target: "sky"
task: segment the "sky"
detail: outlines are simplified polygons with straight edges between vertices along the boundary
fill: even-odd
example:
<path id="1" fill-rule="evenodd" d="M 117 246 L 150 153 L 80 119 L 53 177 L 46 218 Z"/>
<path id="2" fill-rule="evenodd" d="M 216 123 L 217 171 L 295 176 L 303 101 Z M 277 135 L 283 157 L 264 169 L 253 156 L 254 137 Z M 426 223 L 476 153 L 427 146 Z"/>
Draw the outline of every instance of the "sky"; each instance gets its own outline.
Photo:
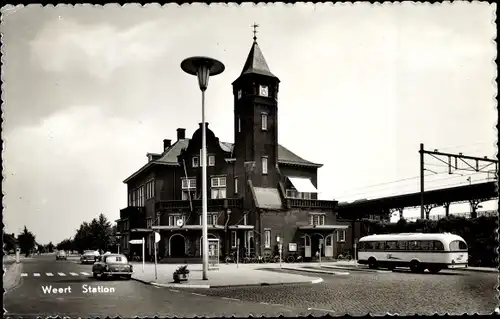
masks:
<path id="1" fill-rule="evenodd" d="M 186 128 L 186 137 L 191 136 L 201 120 L 200 96 L 196 78 L 183 73 L 179 64 L 185 57 L 203 55 L 218 59 L 226 65 L 224 73 L 210 79 L 207 95 L 207 120 L 215 134 L 223 141 L 233 142 L 233 100 L 231 83 L 239 76 L 252 43 L 252 23 L 259 23 L 258 42 L 272 72 L 280 78 L 279 115 L 279 143 L 308 160 L 325 164 L 318 172 L 319 198 L 346 201 L 419 191 L 419 144 L 424 143 L 426 149 L 496 158 L 496 85 L 494 4 L 456 2 L 434 5 L 413 3 L 374 5 L 368 3 L 344 4 L 318 4 L 168 5 L 128 6 L 106 5 L 3 7 L 1 28 L 3 39 L 3 107 L 4 222 L 7 232 L 19 233 L 25 224 L 41 243 L 56 242 L 72 236 L 83 221 L 90 221 L 101 213 L 114 221 L 127 203 L 126 185 L 121 182 L 147 162 L 146 152 L 162 152 L 162 139 L 176 139 L 176 128 Z M 431 158 L 425 161 L 434 172 L 426 178 L 426 190 L 467 184 L 467 172 L 450 175 Z M 487 174 L 470 175 L 472 183 L 484 181 Z M 469 211 L 468 205 L 452 205 L 452 212 Z M 419 215 L 419 211 L 406 210 L 405 216 Z M 498 208 L 489 202 L 483 209 Z"/>

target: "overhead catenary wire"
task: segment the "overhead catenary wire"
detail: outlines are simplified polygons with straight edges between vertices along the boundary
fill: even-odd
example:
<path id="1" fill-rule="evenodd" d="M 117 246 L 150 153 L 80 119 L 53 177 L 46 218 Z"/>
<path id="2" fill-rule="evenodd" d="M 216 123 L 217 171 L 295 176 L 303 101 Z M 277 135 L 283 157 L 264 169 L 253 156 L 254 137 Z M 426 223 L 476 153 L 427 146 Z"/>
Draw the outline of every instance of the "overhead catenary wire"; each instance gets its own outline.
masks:
<path id="1" fill-rule="evenodd" d="M 384 187 L 383 189 L 373 190 L 364 191 L 355 193 L 345 194 L 337 197 L 337 199 L 342 199 L 342 200 L 356 196 L 357 197 L 373 197 L 373 194 L 383 193 L 394 189 L 394 187 Z M 481 173 L 476 172 L 462 175 L 455 174 L 452 176 L 445 177 L 441 178 L 437 178 L 432 180 L 426 179 L 426 184 L 434 183 L 459 178 L 463 179 L 470 176 L 475 176 Z M 404 193 L 400 188 L 418 188 L 418 185 L 414 184 L 410 184 L 406 183 L 394 185 L 400 189 L 400 194 Z M 470 183 L 465 180 L 463 181 L 458 181 L 454 183 L 451 183 L 443 185 L 436 185 L 434 189 L 438 189 L 450 185 L 457 185 L 463 183 Z M 429 174 L 425 177 L 438 176 L 440 174 Z M 490 179 L 485 178 L 480 180 L 486 181 Z M 479 180 L 474 180 L 475 183 Z M 426 190 L 430 190 L 427 187 Z M 396 184 L 395 182 L 391 184 Z M 408 190 L 407 192 L 412 192 Z"/>

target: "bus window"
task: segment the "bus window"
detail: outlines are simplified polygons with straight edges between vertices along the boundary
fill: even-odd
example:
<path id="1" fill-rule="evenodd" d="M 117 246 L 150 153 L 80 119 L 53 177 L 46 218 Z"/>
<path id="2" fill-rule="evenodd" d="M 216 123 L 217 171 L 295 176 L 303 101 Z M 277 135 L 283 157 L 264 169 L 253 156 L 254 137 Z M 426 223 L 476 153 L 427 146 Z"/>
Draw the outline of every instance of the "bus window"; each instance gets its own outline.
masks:
<path id="1" fill-rule="evenodd" d="M 380 242 L 376 242 L 372 243 L 374 244 L 374 249 L 377 250 L 385 250 L 385 242 L 381 241 Z"/>
<path id="2" fill-rule="evenodd" d="M 406 241 L 399 241 L 398 240 L 396 249 L 399 250 L 407 250 L 408 244 L 408 242 Z"/>
<path id="3" fill-rule="evenodd" d="M 438 241 L 433 241 L 433 244 L 434 250 L 439 251 L 444 251 L 444 246 L 442 242 Z"/>
<path id="4" fill-rule="evenodd" d="M 462 251 L 467 250 L 467 244 L 464 242 L 459 240 L 455 240 L 450 243 L 450 250 L 453 251 L 458 251 L 456 250 Z"/>
<path id="5" fill-rule="evenodd" d="M 386 250 L 397 250 L 397 241 L 387 241 L 386 244 Z"/>
<path id="6" fill-rule="evenodd" d="M 357 249 L 359 250 L 363 250 L 367 248 L 367 243 L 369 242 L 358 242 L 357 245 Z"/>
<path id="7" fill-rule="evenodd" d="M 408 250 L 419 250 L 419 242 L 417 241 L 409 241 L 408 244 Z"/>
<path id="8" fill-rule="evenodd" d="M 433 250 L 433 241 L 425 240 L 421 240 L 423 241 L 419 241 L 420 250 L 426 251 L 431 250 Z"/>

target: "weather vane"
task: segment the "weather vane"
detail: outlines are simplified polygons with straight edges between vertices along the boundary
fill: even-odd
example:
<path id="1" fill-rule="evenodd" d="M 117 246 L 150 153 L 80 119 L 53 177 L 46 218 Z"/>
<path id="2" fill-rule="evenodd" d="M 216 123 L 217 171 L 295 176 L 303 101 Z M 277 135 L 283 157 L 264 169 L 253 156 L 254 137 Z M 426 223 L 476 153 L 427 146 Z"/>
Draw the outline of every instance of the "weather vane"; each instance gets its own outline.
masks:
<path id="1" fill-rule="evenodd" d="M 259 25 L 255 23 L 251 26 L 253 29 L 254 36 L 253 38 L 255 42 L 257 38 L 256 36 L 257 32 L 258 32 L 257 29 L 259 26 Z"/>

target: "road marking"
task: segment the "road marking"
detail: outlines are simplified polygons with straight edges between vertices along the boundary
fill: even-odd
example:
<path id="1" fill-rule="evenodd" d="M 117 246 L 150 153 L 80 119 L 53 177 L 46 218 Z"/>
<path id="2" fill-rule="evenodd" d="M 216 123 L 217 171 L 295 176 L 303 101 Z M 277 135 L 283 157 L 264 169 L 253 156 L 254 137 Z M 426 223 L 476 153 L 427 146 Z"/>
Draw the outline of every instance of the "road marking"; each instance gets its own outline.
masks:
<path id="1" fill-rule="evenodd" d="M 81 274 L 89 276 L 90 274 L 86 272 L 80 272 Z"/>
<path id="2" fill-rule="evenodd" d="M 206 296 L 206 295 L 195 293 L 191 293 L 191 294 L 199 296 Z"/>
<path id="3" fill-rule="evenodd" d="M 240 301 L 240 299 L 226 297 L 222 297 L 222 299 L 229 300 Z"/>
<path id="4" fill-rule="evenodd" d="M 179 290 L 169 289 L 170 291 L 175 292 L 179 292 Z"/>
<path id="5" fill-rule="evenodd" d="M 35 277 L 39 277 L 40 275 L 40 273 L 35 273 L 33 274 Z"/>
<path id="6" fill-rule="evenodd" d="M 21 277 L 25 277 L 29 275 L 27 273 L 23 273 L 22 272 Z"/>
<path id="7" fill-rule="evenodd" d="M 330 312 L 335 312 L 332 310 L 325 309 L 319 308 L 306 308 L 310 311 L 311 310 L 323 311 Z"/>
<path id="8" fill-rule="evenodd" d="M 54 276 L 53 273 L 46 273 L 47 276 Z"/>
<path id="9" fill-rule="evenodd" d="M 73 276 L 78 276 L 78 273 L 70 272 L 69 274 Z"/>
<path id="10" fill-rule="evenodd" d="M 59 276 L 67 276 L 63 273 L 58 273 Z"/>

